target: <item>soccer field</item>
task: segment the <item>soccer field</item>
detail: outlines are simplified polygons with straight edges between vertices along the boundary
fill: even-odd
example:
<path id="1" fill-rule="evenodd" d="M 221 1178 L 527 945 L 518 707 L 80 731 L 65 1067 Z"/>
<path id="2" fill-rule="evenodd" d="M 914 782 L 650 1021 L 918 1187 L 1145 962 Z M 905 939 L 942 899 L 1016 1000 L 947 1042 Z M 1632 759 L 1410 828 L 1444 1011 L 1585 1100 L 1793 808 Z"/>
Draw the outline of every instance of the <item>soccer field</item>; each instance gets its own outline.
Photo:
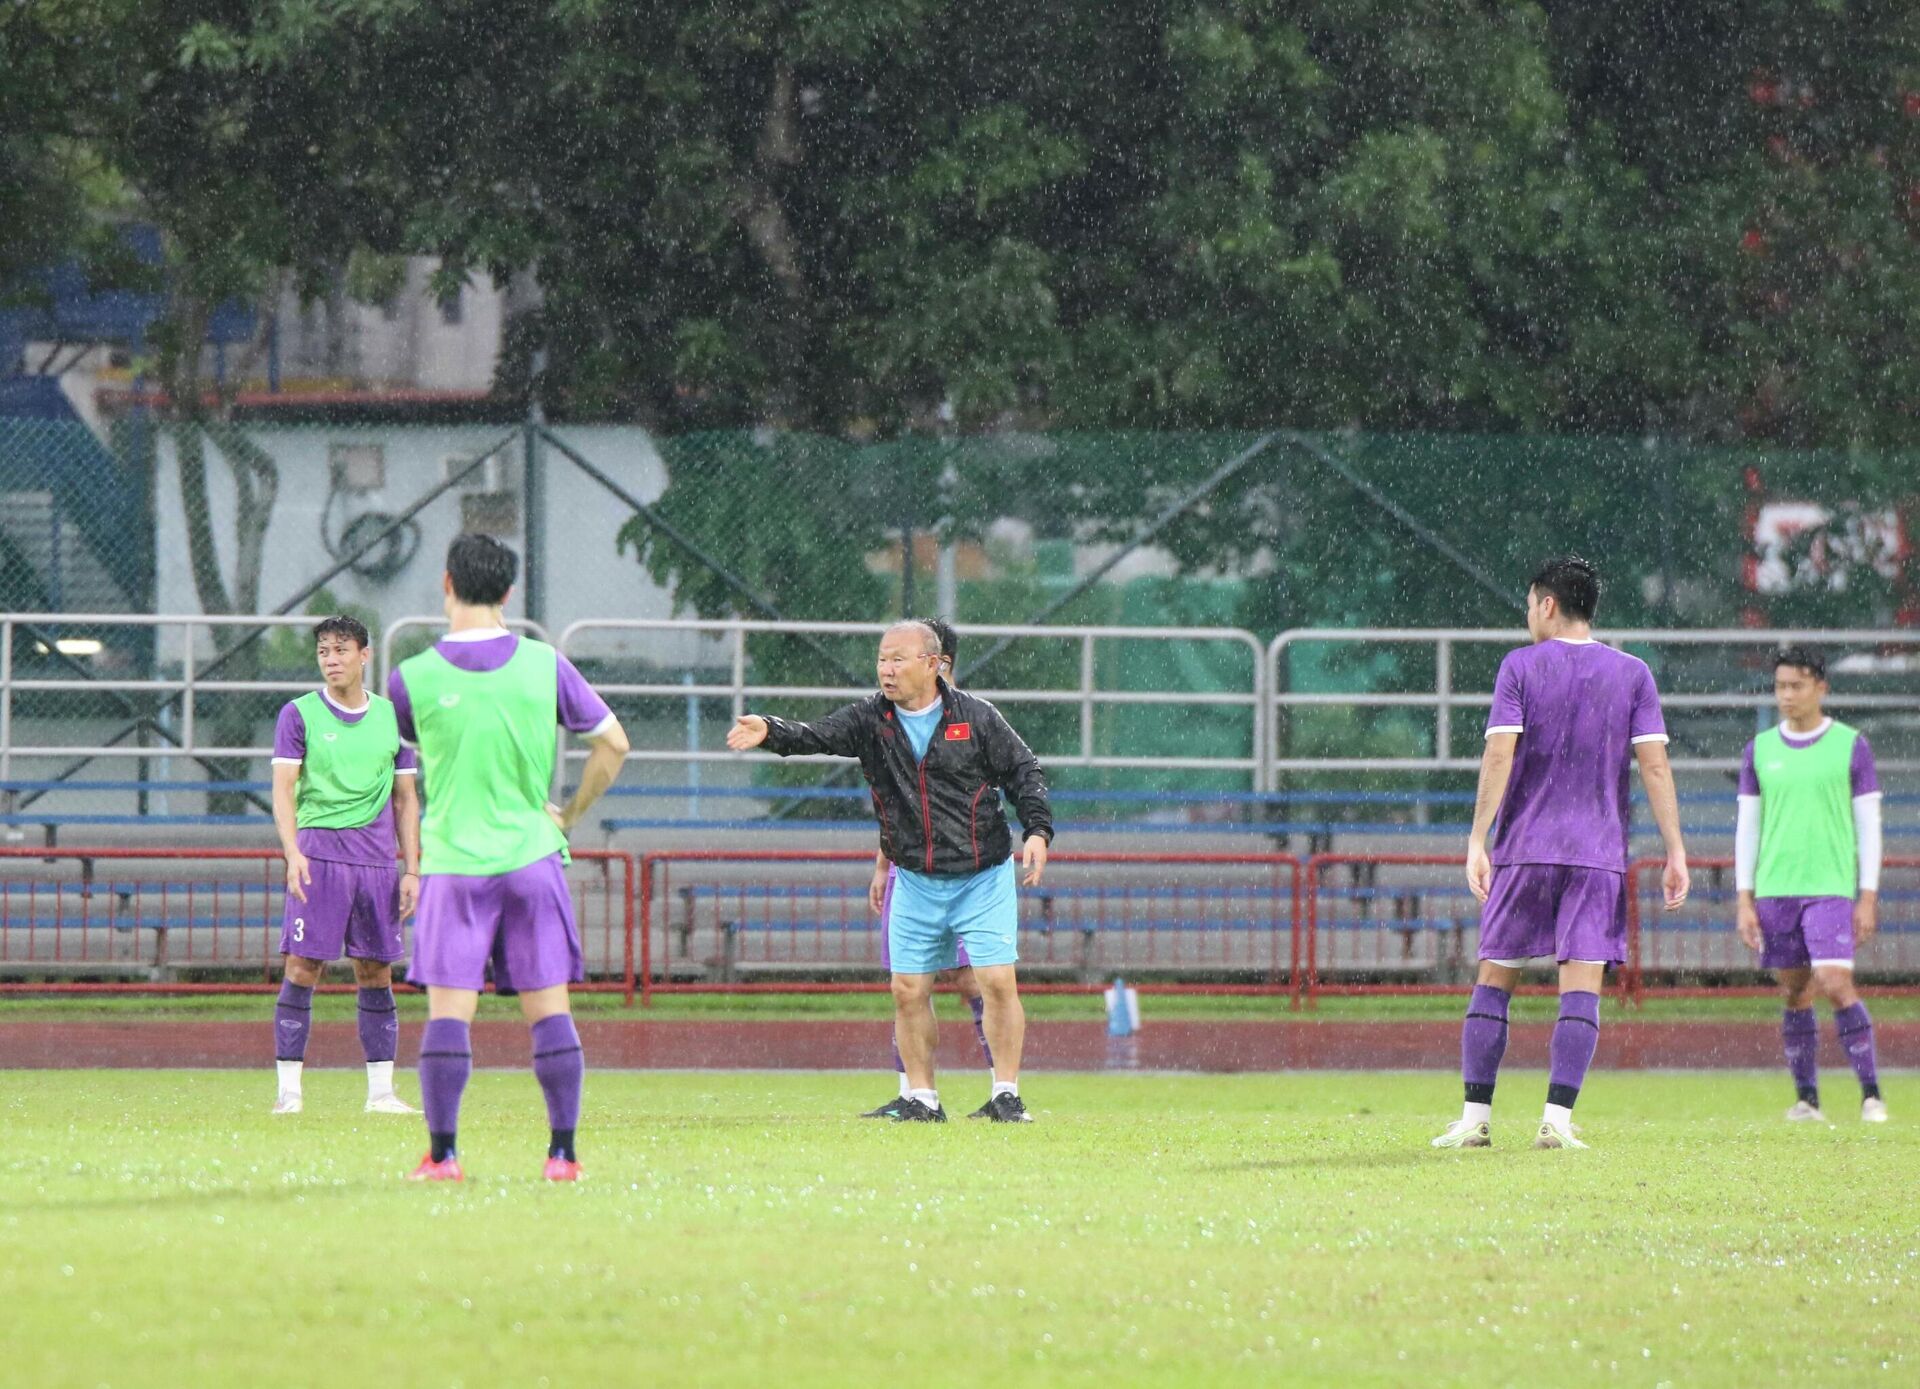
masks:
<path id="1" fill-rule="evenodd" d="M 537 1088 L 526 1073 L 478 1073 L 463 1113 L 464 1187 L 418 1187 L 401 1180 L 423 1147 L 419 1121 L 364 1116 L 356 1072 L 315 1072 L 304 1115 L 273 1119 L 264 1072 L 8 1072 L 0 1205 L 0 1379 L 25 1386 L 492 1385 L 980 1383 L 1701 1384 L 1912 1382 L 1920 1375 L 1920 1206 L 1911 1195 L 1920 1142 L 1893 1077 L 1894 1124 L 1870 1129 L 1851 1119 L 1850 1082 L 1830 1076 L 1832 1128 L 1783 1125 L 1784 1081 L 1777 1074 L 1596 1074 L 1579 1110 L 1592 1151 L 1540 1153 L 1527 1147 L 1544 1078 L 1503 1076 L 1493 1152 L 1435 1154 L 1425 1140 L 1458 1110 L 1455 1080 L 1402 1073 L 1208 1077 L 1039 1075 L 1029 1085 L 1036 1125 L 890 1126 L 853 1119 L 876 1077 L 761 1073 L 589 1073 L 580 1187 L 537 1181 L 544 1131 Z"/>

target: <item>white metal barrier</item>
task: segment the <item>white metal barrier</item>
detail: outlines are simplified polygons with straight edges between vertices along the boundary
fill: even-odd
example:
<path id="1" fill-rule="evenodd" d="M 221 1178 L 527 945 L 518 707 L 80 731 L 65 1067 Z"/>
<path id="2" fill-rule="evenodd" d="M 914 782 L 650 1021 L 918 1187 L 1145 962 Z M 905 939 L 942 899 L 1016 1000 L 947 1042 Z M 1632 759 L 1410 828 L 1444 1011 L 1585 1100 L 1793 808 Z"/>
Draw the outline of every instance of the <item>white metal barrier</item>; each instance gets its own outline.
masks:
<path id="1" fill-rule="evenodd" d="M 1073 689 L 1017 689 L 967 685 L 969 690 L 1002 705 L 1071 704 L 1079 710 L 1078 751 L 1067 753 L 1038 748 L 1048 766 L 1095 768 L 1146 768 L 1225 771 L 1246 777 L 1250 789 L 1259 790 L 1266 781 L 1261 752 L 1266 746 L 1266 657 L 1256 636 L 1242 629 L 1081 626 L 1034 627 L 956 624 L 956 632 L 970 638 L 1011 638 L 1073 643 L 1078 647 L 1078 681 Z M 596 683 L 603 695 L 727 699 L 736 718 L 751 701 L 779 698 L 857 699 L 873 692 L 874 684 L 786 686 L 751 681 L 746 641 L 761 633 L 834 637 L 865 636 L 877 640 L 890 624 L 870 623 L 597 619 L 574 622 L 560 633 L 559 648 L 571 658 L 579 656 L 581 639 L 595 632 L 619 631 L 689 634 L 724 642 L 729 673 L 726 682 Z M 1248 714 L 1250 737 L 1243 756 L 1105 755 L 1095 752 L 1095 711 L 1103 706 L 1160 706 L 1172 710 L 1202 706 L 1244 708 Z M 1170 642 L 1223 644 L 1247 652 L 1245 691 L 1127 690 L 1100 687 L 1096 648 L 1102 641 Z M 715 737 L 708 747 L 678 749 L 634 748 L 631 761 L 692 763 L 736 760 Z"/>
<path id="2" fill-rule="evenodd" d="M 218 644 L 197 636 L 201 628 L 310 629 L 316 620 L 309 616 L 164 615 L 59 613 L 0 613 L 0 781 L 11 780 L 15 757 L 55 757 L 140 758 L 166 754 L 211 756 L 266 755 L 268 749 L 201 746 L 196 741 L 197 695 L 249 692 L 297 693 L 314 688 L 314 679 L 225 679 L 202 674 L 202 659 L 218 661 Z M 123 716 L 130 722 L 156 713 L 178 696 L 177 744 L 15 744 L 15 694 L 38 692 L 127 695 L 136 710 Z M 155 675 L 132 678 L 111 674 L 19 678 L 14 654 L 17 637 L 30 632 L 46 654 L 76 667 L 105 647 L 98 635 L 103 629 L 153 628 L 156 639 L 168 628 L 179 628 L 180 674 L 176 679 Z"/>
<path id="3" fill-rule="evenodd" d="M 1268 647 L 1268 675 L 1275 745 L 1267 749 L 1268 790 L 1277 787 L 1279 775 L 1287 772 L 1468 771 L 1478 767 L 1478 756 L 1453 756 L 1456 712 L 1485 710 L 1491 703 L 1491 691 L 1461 691 L 1454 683 L 1455 658 L 1461 645 L 1519 647 L 1529 642 L 1525 629 L 1351 629 L 1305 628 L 1282 632 Z M 1759 657 L 1785 644 L 1807 644 L 1826 653 L 1835 689 L 1830 702 L 1837 713 L 1865 710 L 1920 712 L 1920 682 L 1908 678 L 1906 692 L 1876 693 L 1849 690 L 1846 672 L 1835 670 L 1835 655 L 1905 648 L 1910 662 L 1920 651 L 1920 632 L 1866 629 L 1781 630 L 1775 629 L 1601 629 L 1596 638 L 1616 647 L 1635 647 L 1659 657 L 1659 648 L 1728 647 Z M 1287 711 L 1315 707 L 1432 709 L 1433 715 L 1432 755 L 1422 757 L 1296 756 L 1280 742 L 1287 736 Z M 1433 689 L 1408 692 L 1340 691 L 1298 691 L 1292 688 L 1288 659 L 1301 647 L 1310 643 L 1431 647 L 1434 674 Z M 1756 726 L 1774 706 L 1769 668 L 1747 690 L 1693 690 L 1661 684 L 1660 697 L 1672 730 L 1675 713 L 1697 710 L 1753 710 Z M 1715 756 L 1688 756 L 1676 749 L 1672 764 L 1681 771 L 1736 771 L 1744 739 Z M 1920 759 L 1879 759 L 1881 769 L 1907 773 L 1920 769 Z"/>

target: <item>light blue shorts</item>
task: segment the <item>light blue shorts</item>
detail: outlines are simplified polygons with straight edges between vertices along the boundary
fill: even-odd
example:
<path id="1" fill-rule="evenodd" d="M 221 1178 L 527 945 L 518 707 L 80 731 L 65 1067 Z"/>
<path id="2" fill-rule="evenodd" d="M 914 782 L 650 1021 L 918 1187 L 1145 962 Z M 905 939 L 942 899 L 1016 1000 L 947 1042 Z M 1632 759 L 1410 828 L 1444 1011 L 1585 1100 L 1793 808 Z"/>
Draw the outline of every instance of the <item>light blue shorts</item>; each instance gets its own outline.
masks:
<path id="1" fill-rule="evenodd" d="M 892 972 L 899 974 L 931 974 L 956 967 L 959 943 L 963 941 L 973 967 L 1014 964 L 1017 960 L 1018 913 L 1016 867 L 1011 859 L 966 877 L 936 877 L 898 869 L 892 891 L 888 927 L 888 943 Z"/>

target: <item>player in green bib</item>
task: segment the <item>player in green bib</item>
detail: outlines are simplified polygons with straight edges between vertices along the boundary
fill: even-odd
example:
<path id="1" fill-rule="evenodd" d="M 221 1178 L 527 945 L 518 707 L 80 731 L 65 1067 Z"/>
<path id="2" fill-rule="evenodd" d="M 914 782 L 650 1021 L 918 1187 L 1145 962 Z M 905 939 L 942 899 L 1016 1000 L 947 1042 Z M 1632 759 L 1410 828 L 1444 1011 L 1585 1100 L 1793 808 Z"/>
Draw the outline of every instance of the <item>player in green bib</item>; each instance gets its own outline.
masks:
<path id="1" fill-rule="evenodd" d="M 366 627 L 354 618 L 336 615 L 315 626 L 316 656 L 326 687 L 291 700 L 279 713 L 274 736 L 272 805 L 287 870 L 281 946 L 285 972 L 273 1023 L 279 1090 L 274 1113 L 297 1113 L 303 1108 L 303 1064 L 309 1033 L 312 994 L 327 961 L 350 958 L 358 987 L 358 1027 L 367 1063 L 369 1113 L 415 1113 L 394 1091 L 393 1076 L 398 1037 L 391 967 L 404 953 L 401 922 L 412 913 L 419 884 L 419 812 L 413 751 L 402 745 L 392 703 L 364 689 L 371 644 Z M 404 870 L 396 867 L 396 839 Z"/>
<path id="2" fill-rule="evenodd" d="M 1881 793 L 1868 740 L 1856 730 L 1822 714 L 1822 702 L 1830 690 L 1822 656 L 1797 645 L 1778 653 L 1774 691 L 1783 722 L 1757 736 L 1745 749 L 1739 785 L 1736 842 L 1737 929 L 1744 943 L 1760 952 L 1761 967 L 1774 971 L 1784 993 L 1783 1043 L 1797 1095 L 1788 1120 L 1824 1122 L 1818 1096 L 1816 996 L 1832 1005 L 1837 1031 L 1862 1088 L 1862 1120 L 1883 1123 L 1888 1115 L 1878 1084 L 1872 1021 L 1854 986 L 1854 952 L 1876 931 L 1881 855 Z"/>
<path id="3" fill-rule="evenodd" d="M 570 1011 L 568 985 L 585 977 L 566 874 L 566 833 L 613 782 L 629 749 L 625 733 L 605 702 L 552 646 L 507 632 L 502 613 L 517 574 L 517 556 L 489 536 L 457 536 L 448 553 L 444 586 L 449 632 L 430 649 L 401 663 L 388 682 L 402 737 L 418 746 L 426 803 L 422 834 L 423 882 L 410 980 L 428 986 L 430 1018 L 422 1040 L 419 1068 L 431 1148 L 412 1176 L 419 1180 L 461 1180 L 455 1137 L 460 1101 L 472 1066 L 469 1028 L 489 967 L 499 992 L 517 992 L 532 1034 L 534 1071 L 546 1097 L 551 1135 L 544 1175 L 549 1181 L 578 1179 L 575 1140 L 584 1070 L 583 1050 Z M 577 790 L 564 811 L 548 802 L 556 761 L 556 725 L 593 743 Z"/>

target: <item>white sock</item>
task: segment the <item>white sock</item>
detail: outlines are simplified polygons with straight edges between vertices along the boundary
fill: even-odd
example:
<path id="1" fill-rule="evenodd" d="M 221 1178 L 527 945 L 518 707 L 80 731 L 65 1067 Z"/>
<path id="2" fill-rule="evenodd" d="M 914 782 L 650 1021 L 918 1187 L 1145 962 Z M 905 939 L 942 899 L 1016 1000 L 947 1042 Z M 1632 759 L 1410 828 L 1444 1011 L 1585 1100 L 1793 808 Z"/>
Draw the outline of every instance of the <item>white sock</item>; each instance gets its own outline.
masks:
<path id="1" fill-rule="evenodd" d="M 1473 1124 L 1490 1123 L 1491 1113 L 1491 1104 L 1484 1103 L 1466 1102 L 1463 1106 L 1462 1121 Z"/>
<path id="2" fill-rule="evenodd" d="M 371 1099 L 393 1094 L 393 1077 L 395 1062 L 389 1061 L 371 1061 L 367 1063 L 368 1094 Z"/>
<path id="3" fill-rule="evenodd" d="M 284 1094 L 301 1094 L 303 1062 L 299 1060 L 280 1060 L 276 1062 L 279 1091 Z"/>
<path id="4" fill-rule="evenodd" d="M 917 1100 L 929 1108 L 936 1110 L 940 1108 L 940 1103 L 936 1088 L 920 1089 L 915 1088 L 910 1091 L 910 1098 Z"/>
<path id="5" fill-rule="evenodd" d="M 1003 1094 L 1011 1094 L 1018 1097 L 1018 1081 L 1002 1081 L 995 1079 L 992 1083 L 991 1098 L 996 1098 Z"/>
<path id="6" fill-rule="evenodd" d="M 1571 1128 L 1572 1111 L 1570 1107 L 1549 1104 L 1544 1105 L 1543 1122 L 1561 1129 Z"/>
<path id="7" fill-rule="evenodd" d="M 905 1071 L 898 1072 L 899 1096 L 903 1099 L 910 1098 L 913 1093 Z"/>

